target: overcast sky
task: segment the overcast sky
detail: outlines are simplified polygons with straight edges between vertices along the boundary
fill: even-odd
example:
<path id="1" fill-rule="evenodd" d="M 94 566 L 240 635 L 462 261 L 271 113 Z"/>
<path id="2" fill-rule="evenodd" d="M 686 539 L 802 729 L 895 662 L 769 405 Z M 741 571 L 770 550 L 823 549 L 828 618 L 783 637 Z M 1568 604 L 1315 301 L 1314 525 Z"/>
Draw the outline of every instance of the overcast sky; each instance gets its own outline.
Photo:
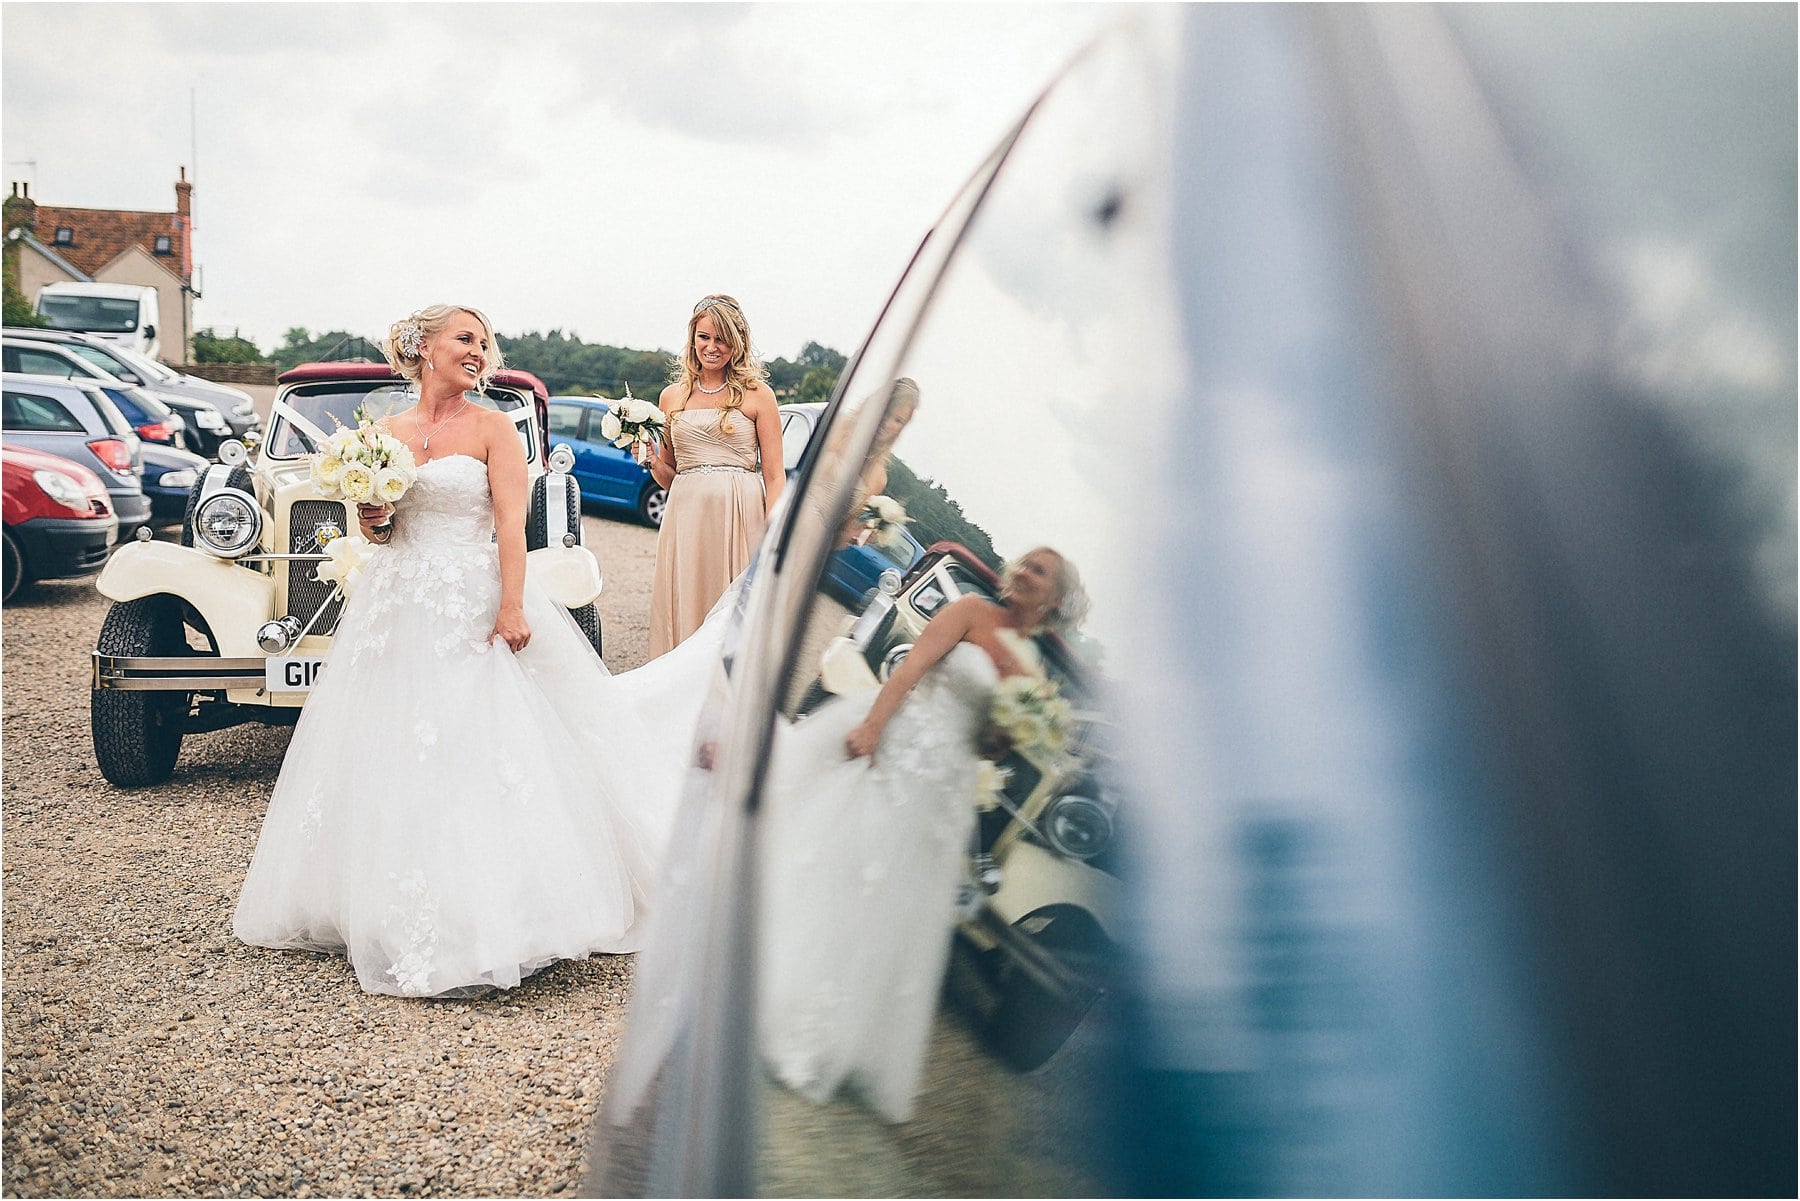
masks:
<path id="1" fill-rule="evenodd" d="M 923 233 L 1004 130 L 1074 49 L 1118 13 L 1111 5 L 991 4 L 654 3 L 180 4 L 3 4 L 3 141 L 7 180 L 28 180 L 41 204 L 168 211 L 179 166 L 195 180 L 196 255 L 204 290 L 194 309 L 197 326 L 240 332 L 267 351 L 293 326 L 379 335 L 390 321 L 423 304 L 448 300 L 483 307 L 503 334 L 562 329 L 589 342 L 674 350 L 696 298 L 720 290 L 741 299 L 764 357 L 794 357 L 809 339 L 853 352 Z"/>

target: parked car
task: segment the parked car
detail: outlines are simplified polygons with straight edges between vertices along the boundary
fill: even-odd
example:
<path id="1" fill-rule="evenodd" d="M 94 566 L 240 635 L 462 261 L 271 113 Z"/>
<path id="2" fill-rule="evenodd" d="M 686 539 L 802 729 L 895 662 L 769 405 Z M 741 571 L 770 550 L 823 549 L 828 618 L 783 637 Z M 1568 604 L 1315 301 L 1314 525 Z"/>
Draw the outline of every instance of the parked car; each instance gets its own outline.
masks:
<path id="1" fill-rule="evenodd" d="M 142 449 L 143 468 L 142 479 L 144 493 L 150 499 L 152 511 L 151 525 L 159 527 L 182 524 L 194 486 L 210 465 L 208 460 L 190 452 L 154 443 L 144 443 Z"/>
<path id="2" fill-rule="evenodd" d="M 616 447 L 600 434 L 600 421 L 612 408 L 606 398 L 579 396 L 553 396 L 548 399 L 548 431 L 552 447 L 566 444 L 576 458 L 571 473 L 580 484 L 583 501 L 633 512 L 648 525 L 660 527 L 667 494 L 627 450 Z"/>
<path id="3" fill-rule="evenodd" d="M 90 380 L 99 385 L 143 440 L 187 449 L 187 425 L 185 419 L 148 389 L 128 384 L 97 367 L 69 348 L 49 344 L 7 339 L 0 343 L 0 361 L 5 371 Z"/>
<path id="4" fill-rule="evenodd" d="M 142 442 L 104 390 L 91 381 L 10 373 L 3 374 L 4 402 L 0 423 L 6 445 L 24 446 L 68 459 L 92 471 L 105 485 L 119 522 L 119 537 L 128 538 L 151 520 L 152 506 L 142 487 Z"/>
<path id="5" fill-rule="evenodd" d="M 855 543 L 840 550 L 828 560 L 822 586 L 828 594 L 847 606 L 859 609 L 876 595 L 880 579 L 885 572 L 896 571 L 904 574 L 925 555 L 926 550 L 907 529 L 895 530 L 888 542 L 873 539 Z"/>
<path id="6" fill-rule="evenodd" d="M 170 777 L 185 735 L 250 722 L 285 725 L 297 719 L 324 657 L 343 604 L 337 587 L 313 578 L 326 544 L 359 528 L 349 503 L 319 496 L 310 479 L 310 457 L 338 423 L 353 424 L 359 406 L 377 415 L 416 404 L 416 392 L 385 365 L 331 363 L 300 366 L 281 374 L 267 438 L 253 459 L 235 439 L 222 448 L 222 463 L 207 467 L 189 493 L 180 544 L 149 540 L 120 547 L 96 585 L 112 603 L 93 654 L 91 729 L 96 758 L 106 779 L 124 788 L 154 784 Z M 595 600 L 602 586 L 598 562 L 580 541 L 579 490 L 567 472 L 568 452 L 547 456 L 537 414 L 545 386 L 529 372 L 503 370 L 470 402 L 508 414 L 519 431 L 532 483 L 527 529 L 527 573 L 576 620 L 598 653 L 603 641 Z"/>
<path id="7" fill-rule="evenodd" d="M 0 334 L 7 339 L 46 342 L 67 346 L 88 358 L 91 363 L 126 383 L 150 388 L 165 401 L 171 396 L 206 402 L 217 409 L 230 429 L 230 436 L 245 440 L 260 439 L 261 419 L 249 394 L 239 389 L 181 372 L 122 343 L 95 334 L 50 328 L 6 327 Z"/>
<path id="8" fill-rule="evenodd" d="M 101 569 L 118 534 L 119 523 L 103 480 L 78 463 L 23 446 L 0 446 L 0 482 L 3 486 L 4 543 L 3 547 L 4 581 L 0 601 L 11 601 L 22 585 L 35 580 L 72 579 L 93 575 Z"/>
<path id="9" fill-rule="evenodd" d="M 780 405 L 779 409 L 785 472 L 791 477 L 797 469 L 802 456 L 827 406 L 825 402 L 804 402 Z"/>

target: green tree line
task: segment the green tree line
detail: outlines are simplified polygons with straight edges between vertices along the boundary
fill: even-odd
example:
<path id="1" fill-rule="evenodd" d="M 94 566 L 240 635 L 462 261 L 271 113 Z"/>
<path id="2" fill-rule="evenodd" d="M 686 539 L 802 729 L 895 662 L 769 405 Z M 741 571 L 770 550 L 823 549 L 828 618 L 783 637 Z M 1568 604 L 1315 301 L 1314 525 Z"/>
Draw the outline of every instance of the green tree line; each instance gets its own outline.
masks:
<path id="1" fill-rule="evenodd" d="M 677 364 L 674 354 L 663 350 L 641 350 L 583 341 L 558 329 L 546 333 L 532 332 L 519 336 L 495 335 L 509 366 L 528 371 L 542 379 L 552 394 L 599 394 L 616 398 L 629 386 L 633 395 L 654 400 Z M 366 337 L 338 329 L 315 334 L 303 327 L 287 329 L 282 343 L 266 356 L 250 341 L 237 335 L 224 336 L 209 328 L 195 335 L 195 361 L 205 363 L 275 363 L 282 371 L 307 361 L 382 361 L 379 346 Z M 771 388 L 782 402 L 821 401 L 828 399 L 847 360 L 840 351 L 809 341 L 795 359 L 776 358 L 765 363 Z"/>

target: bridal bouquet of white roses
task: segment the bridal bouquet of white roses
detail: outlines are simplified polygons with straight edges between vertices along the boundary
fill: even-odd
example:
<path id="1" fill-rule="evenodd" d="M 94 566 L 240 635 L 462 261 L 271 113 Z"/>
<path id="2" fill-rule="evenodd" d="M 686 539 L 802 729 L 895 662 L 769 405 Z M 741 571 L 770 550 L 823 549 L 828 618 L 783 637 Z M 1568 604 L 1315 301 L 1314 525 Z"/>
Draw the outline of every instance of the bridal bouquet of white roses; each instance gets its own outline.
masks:
<path id="1" fill-rule="evenodd" d="M 902 542 L 901 529 L 913 520 L 900 502 L 886 495 L 876 495 L 871 497 L 860 514 L 860 520 L 868 533 L 865 541 L 872 541 L 882 546 L 895 547 Z"/>
<path id="2" fill-rule="evenodd" d="M 315 488 L 327 499 L 345 499 L 358 504 L 392 504 L 401 498 L 417 477 L 417 467 L 411 451 L 402 441 L 380 429 L 360 405 L 354 414 L 357 424 L 349 428 L 340 423 L 311 461 L 311 479 Z"/>
<path id="3" fill-rule="evenodd" d="M 661 436 L 667 416 L 656 404 L 632 396 L 628 384 L 625 397 L 611 403 L 610 409 L 601 419 L 601 435 L 618 448 L 625 449 L 641 442 L 647 449 Z"/>
<path id="4" fill-rule="evenodd" d="M 997 742 L 1032 758 L 1057 774 L 1071 769 L 1076 761 L 1071 752 L 1071 707 L 1054 680 L 1017 674 L 1002 680 L 996 689 L 989 711 L 990 742 Z"/>

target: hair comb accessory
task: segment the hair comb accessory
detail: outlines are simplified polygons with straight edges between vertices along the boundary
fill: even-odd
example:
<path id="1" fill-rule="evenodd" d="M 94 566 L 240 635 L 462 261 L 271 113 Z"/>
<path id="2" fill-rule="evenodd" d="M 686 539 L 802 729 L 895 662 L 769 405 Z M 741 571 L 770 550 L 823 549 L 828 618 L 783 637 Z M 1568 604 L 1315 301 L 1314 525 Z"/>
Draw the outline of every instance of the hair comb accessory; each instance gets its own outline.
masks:
<path id="1" fill-rule="evenodd" d="M 408 320 L 398 324 L 398 334 L 395 344 L 402 357 L 415 358 L 421 357 L 424 340 L 424 334 L 418 322 Z"/>

